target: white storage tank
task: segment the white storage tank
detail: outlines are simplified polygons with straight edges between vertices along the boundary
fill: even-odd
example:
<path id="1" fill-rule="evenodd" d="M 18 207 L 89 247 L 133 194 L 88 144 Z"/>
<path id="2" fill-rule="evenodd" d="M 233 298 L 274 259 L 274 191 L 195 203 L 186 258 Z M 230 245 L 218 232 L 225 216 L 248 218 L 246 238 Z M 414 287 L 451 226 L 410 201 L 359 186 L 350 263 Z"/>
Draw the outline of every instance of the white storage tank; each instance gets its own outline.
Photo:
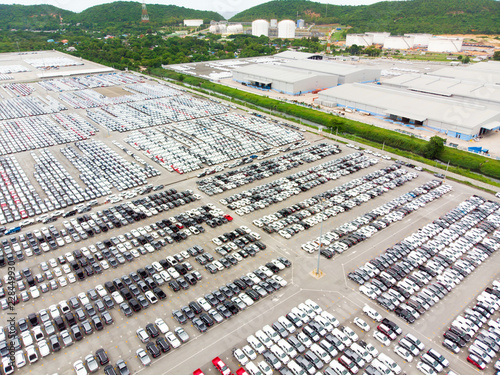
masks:
<path id="1" fill-rule="evenodd" d="M 269 25 L 268 21 L 261 19 L 252 22 L 252 35 L 257 37 L 262 35 L 267 36 L 269 35 Z"/>
<path id="2" fill-rule="evenodd" d="M 227 33 L 230 34 L 239 34 L 243 33 L 243 26 L 240 24 L 237 24 L 233 25 L 227 26 Z"/>
<path id="3" fill-rule="evenodd" d="M 209 32 L 213 34 L 217 34 L 219 32 L 219 28 L 218 25 L 211 25 L 209 28 Z"/>
<path id="4" fill-rule="evenodd" d="M 294 21 L 290 20 L 283 20 L 278 23 L 278 36 L 279 38 L 290 39 L 295 38 L 295 32 L 296 26 Z"/>

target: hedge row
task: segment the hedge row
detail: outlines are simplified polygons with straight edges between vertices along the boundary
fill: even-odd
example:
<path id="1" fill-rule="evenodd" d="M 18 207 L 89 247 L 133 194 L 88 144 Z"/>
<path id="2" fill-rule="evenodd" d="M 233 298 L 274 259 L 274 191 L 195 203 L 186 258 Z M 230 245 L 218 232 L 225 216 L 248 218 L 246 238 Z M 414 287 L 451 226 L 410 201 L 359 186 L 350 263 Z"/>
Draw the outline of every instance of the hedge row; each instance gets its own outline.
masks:
<path id="1" fill-rule="evenodd" d="M 155 69 L 151 72 L 156 75 L 166 77 L 208 90 L 220 93 L 270 110 L 274 110 L 331 128 L 333 132 L 337 131 L 358 136 L 364 139 L 405 151 L 418 155 L 423 156 L 427 141 L 386 129 L 348 119 L 331 114 L 265 97 L 215 83 L 195 77 L 181 74 L 165 69 Z M 441 162 L 472 171 L 500 180 L 500 161 L 449 147 L 445 147 L 438 157 Z"/>

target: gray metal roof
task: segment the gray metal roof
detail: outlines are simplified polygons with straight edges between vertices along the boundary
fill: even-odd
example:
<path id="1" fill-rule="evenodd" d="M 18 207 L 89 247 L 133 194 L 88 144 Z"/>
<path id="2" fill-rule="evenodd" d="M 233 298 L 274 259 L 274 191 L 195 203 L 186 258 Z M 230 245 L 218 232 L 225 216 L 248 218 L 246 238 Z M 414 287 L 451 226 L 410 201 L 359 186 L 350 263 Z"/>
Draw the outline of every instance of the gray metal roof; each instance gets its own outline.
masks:
<path id="1" fill-rule="evenodd" d="M 488 101 L 500 104 L 500 87 L 490 83 L 467 81 L 452 78 L 429 75 L 413 74 L 406 74 L 388 79 L 383 81 L 382 85 L 394 87 L 406 88 L 410 90 L 446 96 L 460 96 L 468 98 L 475 102 L 481 102 Z"/>
<path id="2" fill-rule="evenodd" d="M 304 60 L 310 58 L 310 57 L 318 55 L 318 54 L 302 52 L 296 51 L 288 50 L 272 55 L 275 57 L 288 59 L 297 60 Z"/>
<path id="3" fill-rule="evenodd" d="M 336 62 L 327 61 L 307 60 L 302 60 L 300 61 L 293 61 L 287 62 L 282 66 L 290 67 L 298 69 L 308 70 L 316 72 L 330 74 L 340 76 L 344 76 L 364 70 L 381 70 L 376 68 L 358 64 L 344 64 Z"/>
<path id="4" fill-rule="evenodd" d="M 299 71 L 296 69 L 273 65 L 259 64 L 254 64 L 245 66 L 234 69 L 233 75 L 236 79 L 238 74 L 244 74 L 259 78 L 266 81 L 277 81 L 293 83 L 316 77 L 320 75 L 309 71 Z"/>
<path id="5" fill-rule="evenodd" d="M 474 68 L 476 69 L 470 69 L 467 67 L 446 67 L 427 74 L 434 76 L 437 76 L 453 78 L 461 80 L 465 80 L 477 82 L 491 83 L 496 84 L 500 84 L 500 70 L 498 71 L 495 69 L 490 70 L 482 69 Z"/>
<path id="6" fill-rule="evenodd" d="M 415 114 L 414 119 L 424 118 L 445 124 L 453 124 L 471 130 L 485 124 L 500 120 L 500 109 L 494 110 L 483 105 L 471 104 L 466 101 L 424 94 L 372 84 L 363 84 L 355 83 L 338 86 L 319 92 L 319 99 L 326 102 L 346 101 L 354 104 L 355 103 L 390 110 L 385 114 L 389 114 L 392 108 L 396 113 Z"/>

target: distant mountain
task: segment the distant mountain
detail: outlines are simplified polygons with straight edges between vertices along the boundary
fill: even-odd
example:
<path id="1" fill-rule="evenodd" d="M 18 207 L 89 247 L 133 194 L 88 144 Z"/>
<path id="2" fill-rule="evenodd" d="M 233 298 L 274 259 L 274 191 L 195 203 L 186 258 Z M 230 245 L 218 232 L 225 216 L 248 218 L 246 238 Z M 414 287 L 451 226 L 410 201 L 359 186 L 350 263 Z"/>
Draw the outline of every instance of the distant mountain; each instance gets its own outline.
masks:
<path id="1" fill-rule="evenodd" d="M 102 25 L 115 25 L 121 23 L 140 23 L 141 9 L 142 4 L 137 2 L 129 2 L 119 1 L 111 3 L 94 6 L 74 15 L 74 20 L 85 24 Z M 203 19 L 206 24 L 213 20 L 223 20 L 224 18 L 218 13 L 211 11 L 203 11 L 172 5 L 146 4 L 151 26 L 172 25 L 182 23 L 184 19 Z"/>
<path id="2" fill-rule="evenodd" d="M 19 5 L 6 5 L 0 4 L 0 29 L 41 29 L 46 30 L 58 28 L 60 23 L 60 17 L 66 18 L 74 15 L 75 13 L 49 5 L 33 5 L 29 6 Z"/>
<path id="3" fill-rule="evenodd" d="M 59 28 L 61 16 L 64 24 L 75 25 L 79 23 L 83 26 L 98 28 L 123 25 L 128 27 L 141 23 L 141 2 L 127 2 L 119 1 L 111 3 L 90 7 L 80 13 L 76 13 L 49 5 L 34 5 L 30 6 L 16 5 L 0 5 L 0 29 L 18 29 L 51 30 Z M 203 19 L 206 24 L 213 20 L 224 20 L 222 16 L 216 12 L 196 10 L 188 8 L 172 5 L 147 4 L 147 8 L 151 27 L 159 27 L 169 25 L 177 25 L 185 19 Z"/>
<path id="4" fill-rule="evenodd" d="M 369 5 L 349 6 L 340 6 L 301 0 L 282 0 L 278 1 L 272 1 L 250 8 L 233 16 L 229 21 L 250 21 L 261 18 L 266 19 L 297 19 L 297 13 L 299 19 L 318 24 L 338 23 L 354 27 L 350 32 L 381 31 L 388 31 L 394 34 L 401 33 L 417 32 L 438 34 L 451 33 L 480 33 L 489 34 L 500 33 L 500 2 L 493 0 L 419 0 L 397 1 L 383 1 Z"/>

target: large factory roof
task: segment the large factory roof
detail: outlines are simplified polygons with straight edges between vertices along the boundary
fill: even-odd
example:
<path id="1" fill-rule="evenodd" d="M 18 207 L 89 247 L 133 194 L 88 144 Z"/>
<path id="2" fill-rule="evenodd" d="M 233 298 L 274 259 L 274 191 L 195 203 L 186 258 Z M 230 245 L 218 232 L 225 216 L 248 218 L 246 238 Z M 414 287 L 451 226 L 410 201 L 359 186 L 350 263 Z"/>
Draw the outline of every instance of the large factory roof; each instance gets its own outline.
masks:
<path id="1" fill-rule="evenodd" d="M 308 71 L 298 71 L 297 69 L 282 67 L 284 66 L 273 65 L 257 64 L 253 64 L 234 69 L 234 73 L 240 73 L 254 76 L 261 77 L 261 79 L 267 79 L 269 83 L 273 81 L 279 81 L 292 83 L 297 82 L 315 77 L 321 75 Z"/>
<path id="2" fill-rule="evenodd" d="M 280 52 L 274 55 L 274 57 L 289 59 L 296 60 L 305 60 L 318 55 L 316 54 L 303 52 L 287 50 L 287 51 Z"/>
<path id="3" fill-rule="evenodd" d="M 344 102 L 351 102 L 353 106 L 362 104 L 383 109 L 384 114 L 391 114 L 423 121 L 427 119 L 444 123 L 453 123 L 464 128 L 472 129 L 478 126 L 488 127 L 494 122 L 500 120 L 500 111 L 492 109 L 482 105 L 467 103 L 466 101 L 413 92 L 371 84 L 361 84 L 355 83 L 338 86 L 319 93 L 319 99 L 324 102 L 330 101 L 335 103 L 338 98 Z"/>
<path id="4" fill-rule="evenodd" d="M 294 61 L 286 62 L 283 66 L 297 69 L 306 70 L 312 71 L 324 74 L 328 74 L 340 76 L 346 76 L 353 73 L 358 72 L 362 70 L 367 69 L 375 70 L 375 68 L 369 67 L 362 65 L 356 65 L 344 64 L 322 61 L 307 60 L 305 61 Z"/>
<path id="5" fill-rule="evenodd" d="M 495 65 L 491 65 L 492 69 L 486 69 L 489 64 L 488 62 L 486 65 L 475 67 L 474 66 L 468 67 L 446 67 L 427 74 L 431 75 L 452 78 L 463 80 L 496 84 L 500 84 L 500 69 L 496 70 Z"/>

